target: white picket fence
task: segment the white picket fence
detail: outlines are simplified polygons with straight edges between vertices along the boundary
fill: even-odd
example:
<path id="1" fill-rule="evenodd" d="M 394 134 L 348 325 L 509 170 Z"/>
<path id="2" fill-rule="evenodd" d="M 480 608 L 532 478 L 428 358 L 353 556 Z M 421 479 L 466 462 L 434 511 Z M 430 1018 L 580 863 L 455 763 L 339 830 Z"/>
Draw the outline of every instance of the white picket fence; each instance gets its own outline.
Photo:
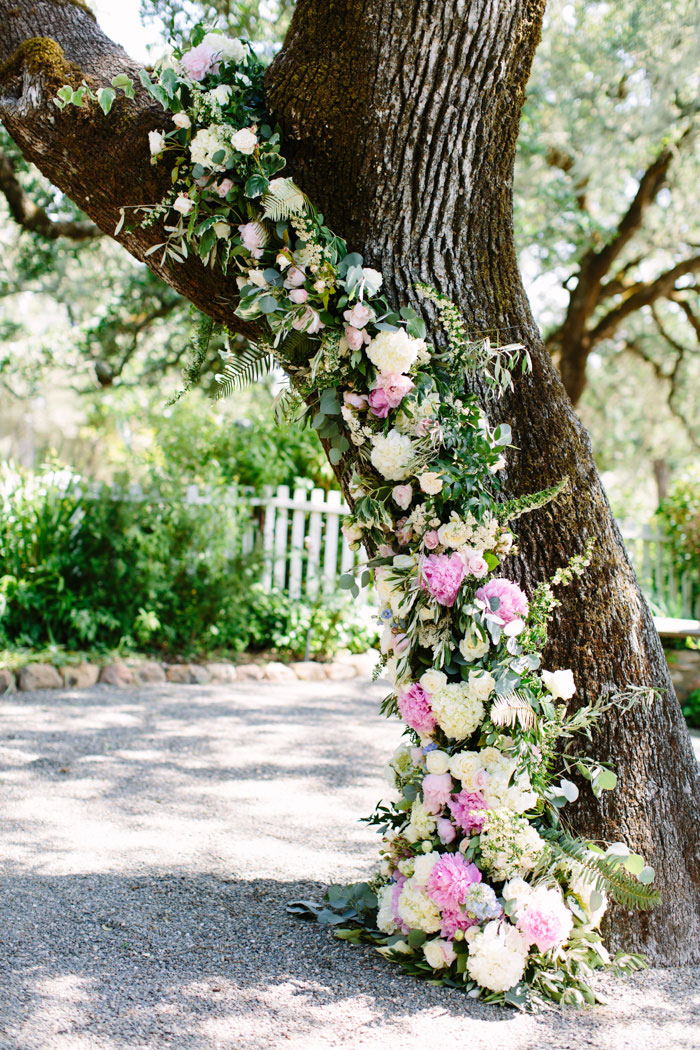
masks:
<path id="1" fill-rule="evenodd" d="M 340 530 L 341 518 L 350 512 L 340 492 L 297 487 L 290 493 L 288 486 L 267 486 L 259 493 L 235 485 L 214 491 L 207 486 L 189 485 L 185 491 L 185 503 L 192 505 L 219 505 L 222 513 L 243 501 L 251 508 L 252 517 L 242 539 L 243 554 L 258 550 L 263 556 L 263 584 L 288 590 L 293 597 L 335 593 L 339 576 L 357 565 L 364 554 L 351 551 Z M 666 535 L 655 527 L 621 520 L 618 525 L 645 595 L 659 615 L 683 618 L 700 618 L 700 579 L 692 571 L 678 572 Z M 127 490 L 126 497 L 136 500 L 148 498 L 139 485 L 133 484 Z M 367 603 L 372 598 L 366 589 L 361 589 L 359 602 Z M 124 493 L 115 487 L 115 495 Z"/>

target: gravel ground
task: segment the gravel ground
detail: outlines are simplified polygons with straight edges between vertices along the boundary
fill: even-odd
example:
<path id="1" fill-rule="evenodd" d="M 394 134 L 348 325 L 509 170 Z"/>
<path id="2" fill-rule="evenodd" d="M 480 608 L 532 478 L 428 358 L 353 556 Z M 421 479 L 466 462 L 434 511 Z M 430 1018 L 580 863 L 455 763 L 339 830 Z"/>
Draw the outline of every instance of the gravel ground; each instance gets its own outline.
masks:
<path id="1" fill-rule="evenodd" d="M 376 854 L 375 835 L 356 819 L 370 811 L 383 789 L 381 770 L 398 732 L 376 714 L 383 687 L 356 682 L 237 686 L 160 686 L 16 694 L 0 699 L 3 872 L 0 891 L 0 1050 L 269 1050 L 273 1048 L 452 1048 L 520 1050 L 689 1050 L 700 1046 L 700 971 L 650 971 L 625 981 L 604 981 L 608 1006 L 528 1016 L 482 1006 L 461 995 L 405 978 L 368 948 L 351 948 L 334 940 L 325 929 L 286 916 L 289 899 L 319 895 L 327 881 L 351 881 L 370 874 Z"/>

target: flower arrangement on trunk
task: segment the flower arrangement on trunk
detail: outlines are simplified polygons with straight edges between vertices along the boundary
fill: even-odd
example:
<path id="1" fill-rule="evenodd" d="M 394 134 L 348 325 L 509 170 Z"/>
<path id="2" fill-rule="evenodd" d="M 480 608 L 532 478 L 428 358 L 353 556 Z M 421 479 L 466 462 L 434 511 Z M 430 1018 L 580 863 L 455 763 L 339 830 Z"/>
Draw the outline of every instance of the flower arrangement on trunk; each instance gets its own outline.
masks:
<path id="1" fill-rule="evenodd" d="M 502 562 L 517 551 L 510 521 L 556 497 L 566 483 L 519 500 L 499 500 L 499 477 L 512 436 L 507 425 L 492 426 L 468 383 L 477 374 L 496 397 L 512 385 L 511 371 L 530 367 L 525 348 L 470 341 L 455 305 L 426 285 L 417 289 L 436 306 L 446 334 L 441 350 L 427 342 L 425 324 L 409 305 L 396 312 L 381 294 L 383 277 L 324 225 L 323 217 L 282 170 L 281 137 L 265 110 L 262 64 L 251 44 L 196 27 L 188 50 L 176 50 L 141 82 L 170 115 L 170 128 L 149 134 L 153 164 L 172 157 L 172 192 L 155 206 L 140 205 L 143 226 L 160 222 L 167 238 L 151 248 L 178 264 L 194 251 L 204 264 L 230 272 L 236 285 L 231 311 L 259 330 L 250 350 L 225 352 L 220 382 L 224 391 L 272 361 L 283 367 L 290 379 L 285 405 L 319 431 L 354 508 L 342 527 L 349 542 L 369 551 L 360 583 L 374 582 L 381 605 L 383 670 L 394 685 L 382 711 L 404 721 L 406 741 L 388 762 L 389 779 L 398 796 L 367 819 L 382 831 L 381 872 L 370 883 L 329 889 L 324 907 L 298 901 L 290 910 L 315 915 L 348 941 L 367 940 L 410 973 L 465 990 L 484 1000 L 521 1006 L 545 1001 L 594 1002 L 588 978 L 601 967 L 627 971 L 643 964 L 638 956 L 607 953 L 598 928 L 610 896 L 626 907 L 649 908 L 656 902 L 652 869 L 622 843 L 603 847 L 577 839 L 566 830 L 562 811 L 579 793 L 570 775 L 585 778 L 596 795 L 615 788 L 616 775 L 593 757 L 572 750 L 572 741 L 613 705 L 623 710 L 644 697 L 644 689 L 601 699 L 568 713 L 576 688 L 570 669 L 543 670 L 540 658 L 555 600 L 553 590 L 585 572 L 589 550 L 528 594 L 503 574 Z M 108 112 L 119 90 L 133 98 L 133 84 L 123 75 L 103 90 L 61 88 L 58 108 L 92 97 Z M 343 577 L 341 585 L 355 591 L 355 578 Z"/>

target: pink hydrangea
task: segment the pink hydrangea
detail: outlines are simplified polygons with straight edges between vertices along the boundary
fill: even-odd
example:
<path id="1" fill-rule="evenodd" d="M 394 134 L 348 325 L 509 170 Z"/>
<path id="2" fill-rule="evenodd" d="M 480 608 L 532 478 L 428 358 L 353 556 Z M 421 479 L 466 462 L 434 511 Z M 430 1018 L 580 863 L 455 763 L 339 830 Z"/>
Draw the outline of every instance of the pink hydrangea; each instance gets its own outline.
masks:
<path id="1" fill-rule="evenodd" d="M 539 951 L 543 952 L 564 943 L 570 934 L 573 924 L 572 914 L 566 906 L 558 890 L 539 886 L 527 901 L 517 921 L 518 928 L 530 944 L 536 944 Z"/>
<path id="2" fill-rule="evenodd" d="M 398 874 L 395 877 L 395 883 L 393 889 L 391 900 L 391 908 L 394 920 L 398 928 L 404 933 L 409 933 L 409 927 L 405 924 L 398 911 L 398 903 L 403 887 L 407 880 L 405 876 Z"/>
<path id="3" fill-rule="evenodd" d="M 529 608 L 528 599 L 521 589 L 514 583 L 504 578 L 495 578 L 490 580 L 482 587 L 477 590 L 475 596 L 489 605 L 491 598 L 499 598 L 500 604 L 493 614 L 504 625 L 518 619 L 524 619 L 527 615 Z"/>
<path id="4" fill-rule="evenodd" d="M 436 725 L 436 720 L 431 709 L 428 695 L 419 684 L 415 683 L 408 689 L 401 692 L 398 697 L 398 705 L 403 721 L 422 736 L 427 736 L 433 731 Z"/>
<path id="5" fill-rule="evenodd" d="M 452 794 L 453 782 L 449 773 L 433 774 L 428 773 L 424 778 L 422 784 L 423 802 L 428 812 L 435 814 L 440 813 Z"/>
<path id="6" fill-rule="evenodd" d="M 219 70 L 218 55 L 207 43 L 200 43 L 198 46 L 184 53 L 180 61 L 181 68 L 191 80 L 199 82 L 210 72 L 216 74 Z"/>
<path id="7" fill-rule="evenodd" d="M 426 888 L 428 895 L 441 910 L 457 911 L 463 903 L 468 889 L 473 884 L 481 881 L 481 873 L 474 863 L 467 863 L 461 853 L 447 853 L 442 855 L 433 867 L 428 880 Z"/>
<path id="8" fill-rule="evenodd" d="M 430 554 L 423 563 L 421 581 L 424 588 L 428 590 L 434 599 L 441 605 L 448 607 L 453 605 L 465 576 L 466 569 L 459 553 L 455 552 L 451 555 L 441 554 Z"/>
<path id="9" fill-rule="evenodd" d="M 485 812 L 487 808 L 487 803 L 481 794 L 463 790 L 451 798 L 447 804 L 455 821 L 462 830 L 467 833 L 474 831 L 478 832 L 482 829 L 485 818 Z"/>

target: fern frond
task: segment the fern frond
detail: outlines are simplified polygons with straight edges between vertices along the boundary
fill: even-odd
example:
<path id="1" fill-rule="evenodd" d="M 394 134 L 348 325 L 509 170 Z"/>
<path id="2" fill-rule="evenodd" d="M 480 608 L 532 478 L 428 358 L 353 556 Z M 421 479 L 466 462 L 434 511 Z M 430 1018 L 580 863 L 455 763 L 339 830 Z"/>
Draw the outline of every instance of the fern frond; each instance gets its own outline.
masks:
<path id="1" fill-rule="evenodd" d="M 517 723 L 525 730 L 533 728 L 538 721 L 538 717 L 527 698 L 517 691 L 513 691 L 507 694 L 500 696 L 493 702 L 490 713 L 490 719 L 494 725 L 513 728 Z"/>
<path id="2" fill-rule="evenodd" d="M 569 478 L 566 474 L 557 484 L 549 488 L 527 495 L 506 501 L 500 504 L 497 509 L 498 520 L 503 524 L 542 507 L 556 499 L 569 485 Z"/>
<path id="3" fill-rule="evenodd" d="M 310 208 L 310 202 L 308 198 L 295 184 L 290 178 L 280 178 L 274 180 L 274 187 L 262 197 L 261 202 L 263 209 L 263 216 L 275 222 L 286 220 L 295 214 L 303 213 Z"/>
<path id="4" fill-rule="evenodd" d="M 216 376 L 216 380 L 219 385 L 217 399 L 229 396 L 234 392 L 263 378 L 271 371 L 274 365 L 274 360 L 266 345 L 261 346 L 250 343 L 240 351 L 231 353 L 227 356 L 225 365 L 222 372 Z"/>
<path id="5" fill-rule="evenodd" d="M 590 876 L 595 888 L 600 892 L 604 891 L 625 908 L 640 910 L 649 910 L 657 905 L 661 899 L 660 893 L 650 885 L 639 882 L 636 878 L 627 872 L 620 862 L 620 858 L 613 855 L 599 854 L 590 849 L 589 845 L 582 840 L 576 839 L 563 829 L 543 829 L 540 833 L 546 840 L 554 853 L 565 859 L 574 861 Z"/>

